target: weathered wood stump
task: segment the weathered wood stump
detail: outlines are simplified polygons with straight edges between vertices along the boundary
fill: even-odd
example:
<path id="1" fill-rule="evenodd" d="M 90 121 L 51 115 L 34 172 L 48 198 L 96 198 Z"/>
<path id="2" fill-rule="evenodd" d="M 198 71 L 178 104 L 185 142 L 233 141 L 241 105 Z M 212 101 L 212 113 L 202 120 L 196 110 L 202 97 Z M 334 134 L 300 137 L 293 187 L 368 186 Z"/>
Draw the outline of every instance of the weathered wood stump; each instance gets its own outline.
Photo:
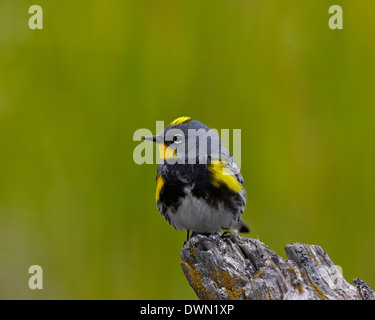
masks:
<path id="1" fill-rule="evenodd" d="M 359 279 L 353 279 L 353 286 L 346 281 L 326 253 L 320 246 L 295 243 L 287 245 L 285 249 L 287 260 L 280 257 L 259 240 L 239 237 L 238 235 L 231 235 L 225 239 L 216 234 L 207 236 L 203 235 L 197 235 L 184 245 L 181 251 L 181 266 L 189 283 L 200 299 L 244 299 L 248 300 L 257 299 L 289 300 L 306 299 L 319 299 L 336 300 L 340 299 L 363 300 L 375 300 L 375 293 L 366 283 Z"/>

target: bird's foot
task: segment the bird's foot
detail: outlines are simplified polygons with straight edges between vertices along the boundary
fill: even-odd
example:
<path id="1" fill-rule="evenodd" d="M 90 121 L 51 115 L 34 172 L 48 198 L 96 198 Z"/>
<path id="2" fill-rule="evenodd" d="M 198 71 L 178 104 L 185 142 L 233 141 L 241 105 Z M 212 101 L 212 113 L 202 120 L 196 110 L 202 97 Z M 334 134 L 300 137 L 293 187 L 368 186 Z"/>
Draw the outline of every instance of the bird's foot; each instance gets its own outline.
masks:
<path id="1" fill-rule="evenodd" d="M 186 241 L 184 241 L 183 246 L 185 246 L 188 241 L 189 241 L 191 237 L 190 236 L 190 230 L 187 230 L 187 234 Z"/>
<path id="2" fill-rule="evenodd" d="M 223 239 L 227 239 L 231 237 L 232 235 L 232 233 L 231 232 L 227 230 L 228 231 L 223 232 L 220 237 Z"/>

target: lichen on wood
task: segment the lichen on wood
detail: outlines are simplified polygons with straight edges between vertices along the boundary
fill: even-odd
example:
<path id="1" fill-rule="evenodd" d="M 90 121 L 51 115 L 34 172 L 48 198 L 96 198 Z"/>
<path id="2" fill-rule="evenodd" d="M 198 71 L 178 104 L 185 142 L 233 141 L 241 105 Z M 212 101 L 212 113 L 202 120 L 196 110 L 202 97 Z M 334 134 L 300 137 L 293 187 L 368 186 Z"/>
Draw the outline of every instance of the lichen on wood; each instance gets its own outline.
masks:
<path id="1" fill-rule="evenodd" d="M 217 234 L 207 236 L 198 234 L 188 241 L 181 250 L 182 268 L 189 283 L 200 299 L 215 300 L 251 300 L 255 299 L 286 300 L 299 300 L 303 299 L 324 300 L 338 300 L 342 299 L 361 300 L 375 300 L 375 293 L 365 282 L 359 279 L 355 279 L 352 286 L 346 281 L 321 246 L 298 243 L 289 244 L 284 248 L 288 259 L 284 260 L 259 240 L 231 235 L 227 238 Z"/>

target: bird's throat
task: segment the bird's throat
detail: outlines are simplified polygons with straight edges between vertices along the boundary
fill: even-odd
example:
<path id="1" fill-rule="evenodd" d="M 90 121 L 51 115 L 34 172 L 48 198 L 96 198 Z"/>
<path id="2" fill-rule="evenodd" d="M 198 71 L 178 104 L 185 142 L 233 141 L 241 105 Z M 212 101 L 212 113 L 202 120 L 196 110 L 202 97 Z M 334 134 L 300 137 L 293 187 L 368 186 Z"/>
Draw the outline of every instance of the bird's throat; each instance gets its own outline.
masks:
<path id="1" fill-rule="evenodd" d="M 176 150 L 168 146 L 163 143 L 164 144 L 159 144 L 159 148 L 160 158 L 164 160 L 172 158 L 177 156 Z"/>

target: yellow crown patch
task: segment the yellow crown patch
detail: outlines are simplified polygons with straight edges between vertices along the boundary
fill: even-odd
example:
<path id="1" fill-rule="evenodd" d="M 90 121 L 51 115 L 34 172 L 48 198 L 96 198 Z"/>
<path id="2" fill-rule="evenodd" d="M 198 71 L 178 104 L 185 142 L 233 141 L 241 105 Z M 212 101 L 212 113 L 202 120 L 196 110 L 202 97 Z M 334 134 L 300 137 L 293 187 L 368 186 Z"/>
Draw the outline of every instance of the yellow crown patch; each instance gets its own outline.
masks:
<path id="1" fill-rule="evenodd" d="M 184 117 L 180 117 L 171 122 L 170 125 L 171 126 L 177 125 L 188 122 L 192 120 L 190 117 L 182 116 Z"/>

